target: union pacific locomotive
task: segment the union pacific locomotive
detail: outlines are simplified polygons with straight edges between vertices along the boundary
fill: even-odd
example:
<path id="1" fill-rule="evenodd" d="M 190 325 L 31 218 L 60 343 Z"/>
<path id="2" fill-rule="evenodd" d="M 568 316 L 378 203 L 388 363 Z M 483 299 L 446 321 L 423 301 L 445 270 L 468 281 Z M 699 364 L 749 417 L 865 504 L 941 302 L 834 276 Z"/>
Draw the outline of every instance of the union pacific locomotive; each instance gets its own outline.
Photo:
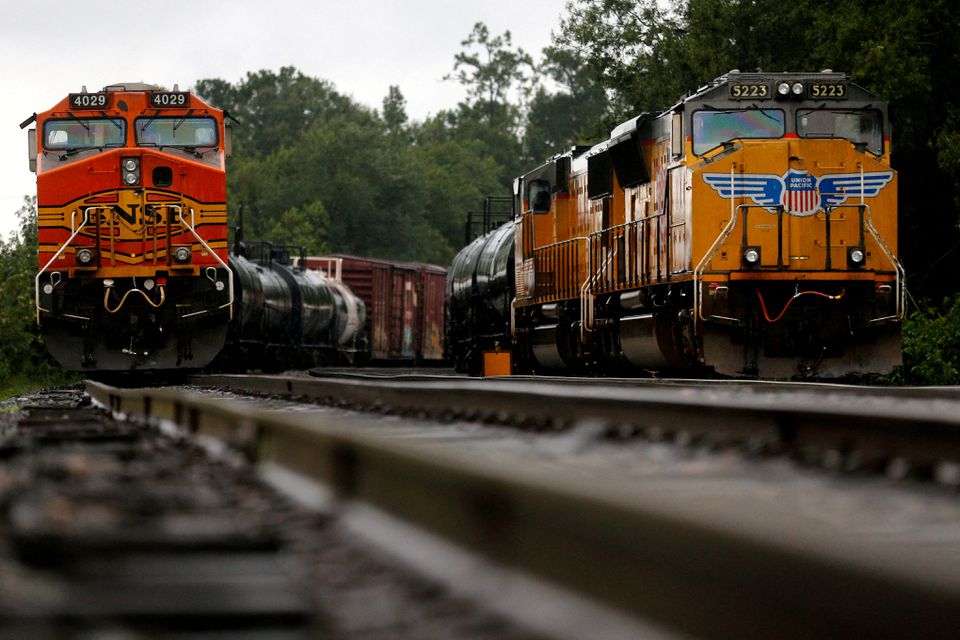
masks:
<path id="1" fill-rule="evenodd" d="M 65 368 L 81 371 L 102 370 L 201 368 L 210 362 L 223 347 L 234 304 L 233 276 L 227 264 L 227 235 L 225 158 L 230 147 L 222 113 L 188 92 L 164 91 L 148 84 L 126 83 L 106 87 L 103 91 L 71 93 L 49 110 L 35 115 L 20 126 L 37 123 L 29 135 L 31 169 L 37 173 L 39 260 L 35 297 L 37 318 L 47 349 Z"/>
<path id="2" fill-rule="evenodd" d="M 828 377 L 889 372 L 900 360 L 900 331 L 905 312 L 905 274 L 897 256 L 897 177 L 890 164 L 888 104 L 839 73 L 743 73 L 732 70 L 661 113 L 643 113 L 616 127 L 606 141 L 562 152 L 514 181 L 514 218 L 509 227 L 463 249 L 450 270 L 447 293 L 451 300 L 448 344 L 463 369 L 495 340 L 512 346 L 516 368 L 538 371 L 710 370 L 726 376 Z M 515 270 L 509 319 L 482 311 L 503 308 L 499 283 L 487 293 L 481 282 L 504 283 L 509 267 Z M 513 266 L 501 258 L 502 239 L 514 235 Z M 495 274 L 480 273 L 496 263 Z"/>

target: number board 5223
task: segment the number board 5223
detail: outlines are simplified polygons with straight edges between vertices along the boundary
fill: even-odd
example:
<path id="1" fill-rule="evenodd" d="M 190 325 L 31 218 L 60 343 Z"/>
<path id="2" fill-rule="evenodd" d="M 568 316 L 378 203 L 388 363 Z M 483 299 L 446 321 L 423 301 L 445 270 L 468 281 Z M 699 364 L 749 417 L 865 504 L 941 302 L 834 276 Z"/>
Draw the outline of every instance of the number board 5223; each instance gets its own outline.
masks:
<path id="1" fill-rule="evenodd" d="M 189 92 L 152 92 L 149 99 L 150 107 L 159 109 L 168 108 L 186 108 L 189 104 Z"/>
<path id="2" fill-rule="evenodd" d="M 759 82 L 741 82 L 737 83 L 733 83 L 729 85 L 729 96 L 733 99 L 765 99 L 770 97 L 770 90 L 768 84 Z"/>
<path id="3" fill-rule="evenodd" d="M 844 83 L 831 82 L 827 83 L 823 82 L 816 82 L 809 85 L 808 89 L 810 98 L 842 99 L 846 97 L 846 87 Z"/>

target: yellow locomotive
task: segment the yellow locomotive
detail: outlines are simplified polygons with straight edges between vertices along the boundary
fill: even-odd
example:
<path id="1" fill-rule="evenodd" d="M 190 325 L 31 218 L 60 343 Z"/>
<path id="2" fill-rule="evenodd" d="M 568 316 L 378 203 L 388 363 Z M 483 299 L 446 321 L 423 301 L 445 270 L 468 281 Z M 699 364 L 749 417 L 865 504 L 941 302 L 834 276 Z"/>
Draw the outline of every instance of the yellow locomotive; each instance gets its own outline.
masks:
<path id="1" fill-rule="evenodd" d="M 590 147 L 575 147 L 518 178 L 514 183 L 515 289 L 510 330 L 516 363 L 537 370 L 664 370 L 710 368 L 719 374 L 771 377 L 831 377 L 889 372 L 900 360 L 900 331 L 905 312 L 905 275 L 897 256 L 897 176 L 891 168 L 888 104 L 839 73 L 748 73 L 735 70 L 713 81 L 661 113 L 639 115 L 616 127 L 606 141 Z"/>

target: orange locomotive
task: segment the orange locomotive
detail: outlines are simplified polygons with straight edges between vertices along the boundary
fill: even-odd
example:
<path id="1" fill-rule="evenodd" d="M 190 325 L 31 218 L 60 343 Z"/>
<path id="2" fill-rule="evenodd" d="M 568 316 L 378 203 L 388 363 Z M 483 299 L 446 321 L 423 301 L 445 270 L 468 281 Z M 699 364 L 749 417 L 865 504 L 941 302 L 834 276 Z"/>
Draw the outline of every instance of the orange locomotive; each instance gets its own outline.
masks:
<path id="1" fill-rule="evenodd" d="M 48 111 L 33 115 L 22 127 L 36 121 L 36 129 L 29 130 L 31 168 L 37 175 L 39 273 L 36 277 L 36 315 L 48 351 L 65 367 L 76 371 L 197 368 L 207 365 L 223 347 L 232 310 L 234 292 L 231 272 L 227 265 L 227 230 L 225 164 L 228 142 L 223 113 L 188 92 L 163 90 L 147 84 L 127 83 L 107 87 L 99 92 L 70 94 Z"/>
<path id="2" fill-rule="evenodd" d="M 516 286 L 511 332 L 519 364 L 542 370 L 585 370 L 711 368 L 720 374 L 774 377 L 809 376 L 825 377 L 888 372 L 900 361 L 900 329 L 905 310 L 904 272 L 897 258 L 897 174 L 891 170 L 887 104 L 839 73 L 741 73 L 733 70 L 659 114 L 641 114 L 614 129 L 609 139 L 595 146 L 573 148 L 515 181 Z"/>

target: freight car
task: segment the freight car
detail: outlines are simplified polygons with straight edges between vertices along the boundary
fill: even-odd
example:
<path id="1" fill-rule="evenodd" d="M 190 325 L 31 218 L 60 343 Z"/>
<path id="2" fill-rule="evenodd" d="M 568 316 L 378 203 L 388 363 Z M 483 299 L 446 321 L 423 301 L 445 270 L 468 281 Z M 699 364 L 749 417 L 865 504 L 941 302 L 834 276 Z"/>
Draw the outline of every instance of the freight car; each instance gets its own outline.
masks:
<path id="1" fill-rule="evenodd" d="M 511 308 L 514 291 L 514 254 L 515 228 L 512 223 L 506 223 L 490 233 L 476 238 L 456 256 L 448 272 L 446 294 L 447 349 L 449 358 L 458 372 L 480 373 L 483 352 L 509 347 Z"/>
<path id="2" fill-rule="evenodd" d="M 330 260 L 340 261 L 342 281 L 365 303 L 367 314 L 366 340 L 369 348 L 366 360 L 377 362 L 438 363 L 443 361 L 444 317 L 444 288 L 446 280 L 446 269 L 435 265 L 407 262 L 398 262 L 345 255 L 336 255 L 327 257 L 307 257 L 305 263 L 308 269 L 324 270 Z"/>
<path id="3" fill-rule="evenodd" d="M 242 371 L 253 369 L 272 371 L 321 365 L 353 363 L 367 351 L 364 331 L 365 305 L 336 275 L 338 268 L 336 261 L 323 272 L 303 268 L 305 256 L 301 247 L 276 246 L 266 242 L 250 244 L 237 242 L 229 263 L 234 273 L 236 312 L 230 324 L 225 347 L 211 367 L 219 370 Z"/>
<path id="4" fill-rule="evenodd" d="M 775 377 L 835 377 L 888 372 L 900 361 L 900 331 L 906 308 L 905 274 L 897 256 L 897 176 L 891 168 L 887 103 L 839 73 L 743 73 L 732 70 L 661 113 L 642 113 L 615 128 L 608 139 L 589 147 L 575 147 L 517 178 L 514 187 L 515 275 L 510 330 L 515 366 L 538 371 L 710 370 L 723 375 Z M 479 249 L 472 243 L 455 259 L 455 266 L 481 260 L 498 245 L 492 242 Z M 449 339 L 464 360 L 475 347 L 455 334 L 462 326 L 452 321 Z M 499 318 L 474 331 L 502 332 Z M 451 268 L 451 292 L 463 273 Z M 469 295 L 484 297 L 477 282 Z"/>
<path id="5" fill-rule="evenodd" d="M 229 152 L 229 129 L 224 127 L 224 114 L 188 92 L 135 83 L 106 86 L 102 91 L 71 93 L 47 111 L 35 114 L 20 126 L 37 125 L 28 132 L 30 169 L 37 174 L 38 271 L 35 281 L 36 318 L 47 349 L 62 366 L 76 371 L 120 371 L 136 369 L 198 369 L 208 364 L 223 347 L 234 305 L 233 275 L 227 264 L 227 233 L 225 159 Z"/>

